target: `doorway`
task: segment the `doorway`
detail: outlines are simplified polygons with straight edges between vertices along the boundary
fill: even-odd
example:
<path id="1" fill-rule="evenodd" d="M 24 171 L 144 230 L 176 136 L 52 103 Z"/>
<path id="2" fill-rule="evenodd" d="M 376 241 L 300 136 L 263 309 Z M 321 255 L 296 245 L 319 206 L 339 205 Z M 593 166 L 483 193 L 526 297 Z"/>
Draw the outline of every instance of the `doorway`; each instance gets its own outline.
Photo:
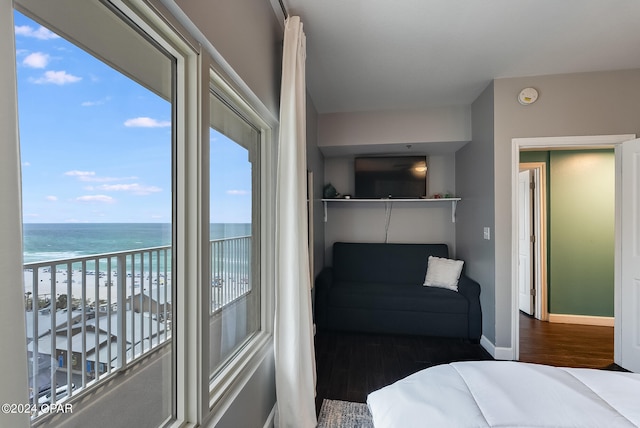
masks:
<path id="1" fill-rule="evenodd" d="M 539 138 L 527 138 L 513 139 L 512 162 L 512 211 L 515 219 L 519 218 L 518 213 L 520 209 L 518 201 L 518 181 L 520 158 L 520 151 L 526 149 L 565 149 L 615 147 L 626 141 L 634 139 L 635 135 L 617 135 L 615 136 L 573 137 Z M 514 250 L 512 254 L 512 340 L 514 355 L 514 359 L 518 360 L 520 356 L 519 342 L 520 336 L 520 308 L 519 299 L 518 266 L 519 260 L 518 223 L 514 221 L 512 225 L 512 243 Z M 616 255 L 615 278 L 616 308 L 616 316 L 618 311 L 621 286 L 620 281 L 620 264 Z M 616 250 L 620 248 L 622 240 L 619 231 L 619 218 L 616 214 L 616 231 L 615 242 Z M 616 195 L 615 199 L 616 213 L 620 212 L 621 201 L 618 181 L 616 178 Z M 618 359 L 620 338 L 619 329 L 616 324 L 616 359 Z M 616 177 L 621 176 L 621 166 L 620 157 L 616 155 Z"/>
<path id="2" fill-rule="evenodd" d="M 611 148 L 593 148 L 546 150 L 525 150 L 521 152 L 518 189 L 519 257 L 520 361 L 577 367 L 604 367 L 613 363 L 614 205 L 614 152 Z M 552 307 L 552 314 L 547 313 L 548 302 Z M 547 228 L 547 220 L 556 227 Z"/>

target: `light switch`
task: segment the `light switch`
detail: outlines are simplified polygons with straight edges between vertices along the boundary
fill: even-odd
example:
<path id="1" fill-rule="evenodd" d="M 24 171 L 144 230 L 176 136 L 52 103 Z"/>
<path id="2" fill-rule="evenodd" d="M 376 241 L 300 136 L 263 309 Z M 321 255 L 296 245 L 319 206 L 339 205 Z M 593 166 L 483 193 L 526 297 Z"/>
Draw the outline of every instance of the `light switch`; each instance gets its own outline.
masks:
<path id="1" fill-rule="evenodd" d="M 484 227 L 484 239 L 486 240 L 490 240 L 491 238 L 490 227 Z"/>

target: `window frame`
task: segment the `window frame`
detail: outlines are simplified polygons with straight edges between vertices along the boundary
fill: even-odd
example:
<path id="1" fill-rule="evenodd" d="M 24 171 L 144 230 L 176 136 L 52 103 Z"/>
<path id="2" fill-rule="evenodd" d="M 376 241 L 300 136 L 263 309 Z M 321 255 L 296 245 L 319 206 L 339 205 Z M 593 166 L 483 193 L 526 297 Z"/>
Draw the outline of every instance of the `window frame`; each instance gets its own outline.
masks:
<path id="1" fill-rule="evenodd" d="M 22 229 L 20 199 L 21 186 L 18 129 L 18 113 L 16 61 L 16 50 L 14 35 L 13 2 L 9 0 L 0 0 L 0 54 L 5 60 L 0 66 L 0 74 L 4 77 L 0 83 L 0 101 L 3 114 L 0 115 L 0 135 L 3 141 L 11 142 L 0 146 L 0 171 L 1 176 L 0 189 L 6 202 L 0 209 L 3 218 L 2 233 L 4 238 L 0 244 L 3 257 L 0 263 L 0 276 L 10 283 L 19 283 L 23 280 L 22 263 Z M 3 302 L 3 320 L 0 331 L 5 346 L 0 360 L 4 367 L 11 367 L 11 370 L 6 370 L 5 377 L 0 384 L 0 397 L 3 403 L 29 403 L 29 395 L 27 382 L 28 374 L 26 331 L 22 290 L 17 287 L 0 287 L 0 298 Z M 30 414 L 6 414 L 1 417 L 6 423 L 16 427 L 30 427 Z"/>
<path id="2" fill-rule="evenodd" d="M 178 108 L 174 108 L 173 205 L 174 286 L 171 294 L 175 305 L 172 346 L 172 372 L 173 384 L 172 409 L 173 419 L 165 426 L 178 427 L 213 424 L 220 420 L 260 366 L 273 363 L 273 319 L 275 303 L 275 266 L 272 248 L 275 238 L 275 203 L 267 196 L 275 194 L 276 148 L 278 120 L 244 82 L 175 4 L 154 0 L 96 0 L 112 6 L 147 33 L 151 39 L 176 58 L 176 71 L 173 100 Z M 209 121 L 208 100 L 211 84 L 223 91 L 261 131 L 260 154 L 259 212 L 260 238 L 259 276 L 260 280 L 260 329 L 210 385 L 208 357 L 208 330 L 203 327 L 209 322 L 209 300 L 204 290 L 209 283 L 208 256 L 208 208 L 208 156 L 204 156 L 209 140 Z M 8 113 L 0 118 L 9 140 L 17 139 L 17 100 L 15 96 L 17 81 L 14 69 L 0 88 Z M 21 330 L 20 334 L 7 337 L 7 353 L 3 354 L 3 361 L 12 362 L 12 380 L 19 380 L 27 371 L 26 340 Z M 8 382 L 0 387 L 0 394 L 9 403 L 29 396 L 26 382 Z M 0 296 L 12 303 L 5 315 L 10 318 L 23 317 L 22 295 L 1 289 Z M 14 58 L 4 69 L 15 67 L 15 49 L 12 25 L 7 25 L 3 31 L 11 36 L 0 43 L 0 51 L 8 58 Z M 0 12 L 3 21 L 13 22 L 13 1 L 0 0 Z M 9 277 L 22 277 L 21 265 L 5 267 Z M 117 374 L 107 385 L 110 389 L 127 380 Z M 30 426 L 29 415 L 20 415 L 15 426 Z M 19 174 L 19 160 L 9 159 L 7 163 L 16 162 L 9 171 Z M 19 185 L 14 189 L 7 184 L 7 192 L 16 199 Z M 128 369 L 140 368 L 134 362 Z M 9 244 L 15 252 L 15 241 Z"/>
<path id="3" fill-rule="evenodd" d="M 151 43 L 156 45 L 175 59 L 172 69 L 171 97 L 172 111 L 172 164 L 171 168 L 172 180 L 172 229 L 173 271 L 175 285 L 172 289 L 172 300 L 177 303 L 186 301 L 179 290 L 179 284 L 186 283 L 184 272 L 189 270 L 182 265 L 189 247 L 191 238 L 186 232 L 187 228 L 183 219 L 189 211 L 183 197 L 186 179 L 182 172 L 189 169 L 181 167 L 185 162 L 184 148 L 198 145 L 198 133 L 190 131 L 189 123 L 198 118 L 198 95 L 196 83 L 200 75 L 199 52 L 163 20 L 140 1 L 98 0 L 110 13 L 121 16 L 133 26 L 139 27 Z M 184 354 L 184 334 L 188 311 L 184 303 L 174 305 L 174 334 L 170 345 L 172 350 L 171 365 L 171 381 L 172 389 L 170 398 L 172 421 L 166 421 L 172 425 L 181 426 L 187 421 L 197 421 L 198 412 L 190 411 L 185 403 L 189 402 L 187 396 L 194 388 L 179 381 L 185 378 L 183 374 L 186 370 L 185 364 L 177 365 L 178 354 Z M 88 394 L 94 393 L 97 387 L 116 388 L 127 380 L 121 373 L 133 373 L 141 368 L 147 359 L 146 355 L 131 362 L 122 362 L 122 367 L 115 370 L 114 375 L 89 387 L 84 391 L 69 400 L 70 405 L 76 403 Z M 8 1 L 8 8 L 0 10 L 12 17 L 14 8 L 30 15 L 32 14 L 27 7 Z M 26 426 L 38 426 L 50 420 L 52 415 L 32 422 L 27 415 Z M 157 356 L 161 354 L 167 345 L 163 345 L 147 354 Z M 26 343 L 15 344 L 9 348 L 22 349 L 26 355 Z M 9 85 L 17 86 L 17 77 L 14 73 L 9 80 Z M 21 312 L 24 320 L 24 305 L 15 305 Z M 9 30 L 13 44 L 13 25 L 9 25 Z M 27 393 L 28 385 L 24 381 L 24 387 L 21 395 Z M 17 115 L 17 99 L 13 103 Z M 12 64 L 15 68 L 15 56 Z M 179 394 L 182 389 L 186 394 Z M 13 126 L 17 129 L 17 121 Z M 27 403 L 28 399 L 20 401 Z M 27 364 L 26 356 L 23 361 Z"/>
<path id="4" fill-rule="evenodd" d="M 274 127 L 257 112 L 234 85 L 230 84 L 221 71 L 215 70 L 218 65 L 211 56 L 205 55 L 207 60 L 203 62 L 203 69 L 208 71 L 208 80 L 203 86 L 202 116 L 203 120 L 203 150 L 202 154 L 204 175 L 203 179 L 202 196 L 207 203 L 203 203 L 203 220 L 208 231 L 209 217 L 209 143 L 211 127 L 209 121 L 209 97 L 215 92 L 229 103 L 260 132 L 260 138 L 258 142 L 259 184 L 252 179 L 252 185 L 257 185 L 257 198 L 258 210 L 252 210 L 252 222 L 256 221 L 258 225 L 259 248 L 252 248 L 253 257 L 260 255 L 251 262 L 259 277 L 260 307 L 260 327 L 246 342 L 232 358 L 207 384 L 206 392 L 207 402 L 205 407 L 208 411 L 203 419 L 213 426 L 223 415 L 224 411 L 237 396 L 264 358 L 268 356 L 272 350 L 274 303 L 273 254 L 268 245 L 274 238 L 273 228 L 264 225 L 274 224 L 274 206 L 266 195 L 275 194 L 274 164 L 276 160 L 273 141 Z M 210 287 L 207 281 L 203 281 L 203 300 L 207 305 L 202 312 L 203 373 L 209 380 L 209 341 Z M 209 257 L 203 257 L 203 273 L 209 275 Z M 205 254 L 209 255 L 208 247 Z"/>

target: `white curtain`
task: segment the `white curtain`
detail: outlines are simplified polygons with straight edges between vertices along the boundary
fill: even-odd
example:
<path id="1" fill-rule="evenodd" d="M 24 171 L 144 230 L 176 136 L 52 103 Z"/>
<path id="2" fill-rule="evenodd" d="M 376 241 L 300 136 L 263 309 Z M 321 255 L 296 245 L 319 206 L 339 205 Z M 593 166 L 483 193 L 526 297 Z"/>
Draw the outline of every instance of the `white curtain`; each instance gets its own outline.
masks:
<path id="1" fill-rule="evenodd" d="M 309 263 L 308 255 L 306 201 L 307 195 L 306 138 L 305 37 L 299 16 L 287 18 L 285 25 L 282 75 L 276 203 L 276 295 L 274 343 L 275 351 L 277 407 L 276 427 L 304 428 L 316 426 L 315 399 L 316 376 L 312 326 Z"/>

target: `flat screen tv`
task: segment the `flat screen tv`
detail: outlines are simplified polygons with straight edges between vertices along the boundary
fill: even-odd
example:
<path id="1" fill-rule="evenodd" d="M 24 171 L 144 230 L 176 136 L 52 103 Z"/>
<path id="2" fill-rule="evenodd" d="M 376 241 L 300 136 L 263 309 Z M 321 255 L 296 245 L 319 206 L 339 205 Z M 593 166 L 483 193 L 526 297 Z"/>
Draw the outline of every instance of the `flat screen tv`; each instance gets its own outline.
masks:
<path id="1" fill-rule="evenodd" d="M 427 195 L 427 156 L 388 156 L 386 157 L 357 157 L 354 162 L 355 178 L 355 198 L 420 198 Z"/>

